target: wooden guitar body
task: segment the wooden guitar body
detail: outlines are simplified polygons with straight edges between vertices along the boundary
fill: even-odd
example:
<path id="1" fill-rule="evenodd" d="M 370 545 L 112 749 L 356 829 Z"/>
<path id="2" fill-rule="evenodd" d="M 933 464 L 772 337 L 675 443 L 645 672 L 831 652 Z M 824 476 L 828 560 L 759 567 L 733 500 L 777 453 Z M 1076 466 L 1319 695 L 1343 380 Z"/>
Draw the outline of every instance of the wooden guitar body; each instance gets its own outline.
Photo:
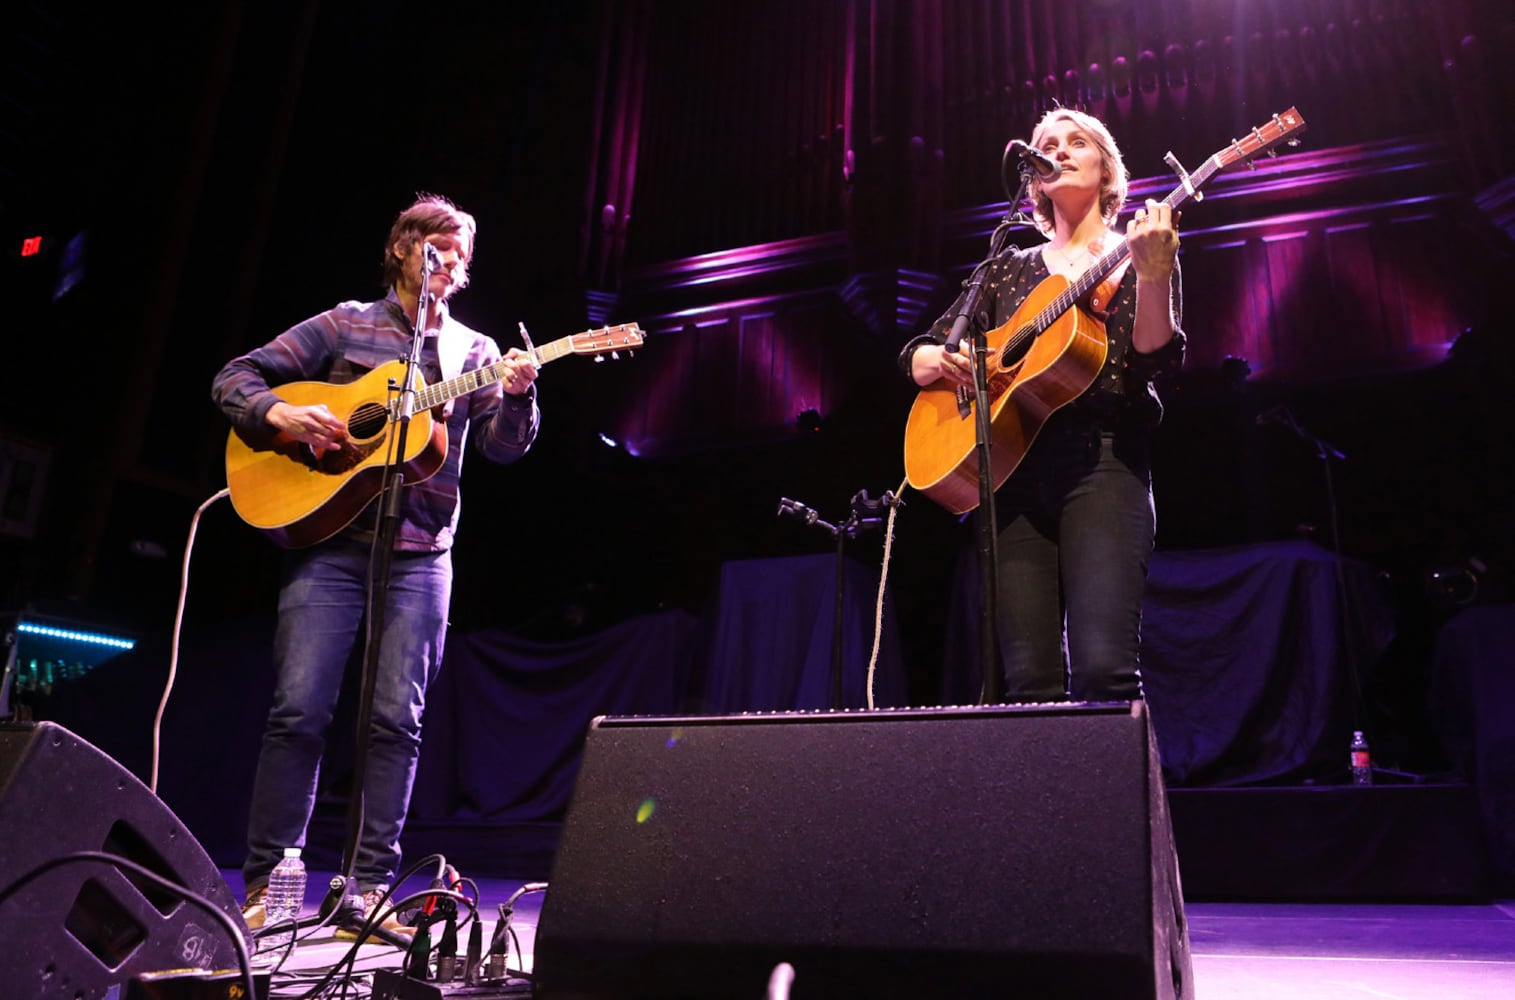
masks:
<path id="1" fill-rule="evenodd" d="M 226 473 L 234 508 L 246 523 L 265 532 L 278 544 L 292 549 L 316 543 L 343 530 L 379 492 L 399 425 L 389 420 L 390 405 L 406 369 L 403 360 L 383 364 L 346 386 L 316 381 L 289 383 L 278 388 L 280 399 L 295 405 L 324 404 L 348 425 L 349 443 L 317 458 L 309 447 L 275 431 L 259 436 L 238 430 L 229 434 L 226 452 Z M 431 478 L 444 464 L 448 445 L 445 425 L 426 410 L 415 412 L 406 433 L 404 468 L 406 486 Z"/>
<path id="2" fill-rule="evenodd" d="M 225 469 L 233 506 L 241 518 L 287 549 L 317 544 L 345 528 L 382 489 L 386 466 L 393 464 L 401 424 L 395 404 L 407 364 L 397 360 L 379 366 L 352 383 L 342 385 L 316 381 L 288 383 L 277 388 L 279 399 L 295 405 L 324 405 L 346 422 L 349 441 L 342 447 L 318 456 L 307 446 L 273 430 L 256 434 L 234 429 L 228 436 Z M 442 468 L 449 449 L 445 424 L 436 419 L 444 403 L 500 381 L 508 374 L 510 362 L 504 359 L 428 386 L 418 375 L 414 378 L 415 403 L 406 434 L 402 469 L 406 486 L 429 479 Z M 643 345 L 644 335 L 637 323 L 627 323 L 585 331 L 537 347 L 528 344 L 529 354 L 538 368 L 557 358 L 573 355 L 616 358 Z"/>
<path id="3" fill-rule="evenodd" d="M 1065 278 L 1052 274 L 1035 288 L 1008 322 L 988 333 L 988 382 L 991 422 L 991 483 L 997 489 L 1019 465 L 1048 417 L 1083 393 L 1092 384 L 1106 361 L 1107 341 L 1103 324 L 1076 306 L 1061 314 L 1038 336 L 1028 328 L 1030 321 L 1069 286 Z M 908 483 L 954 514 L 968 512 L 979 505 L 979 458 L 976 447 L 976 420 L 971 408 L 960 407 L 957 388 L 943 381 L 920 391 L 907 420 L 905 440 L 905 469 Z"/>

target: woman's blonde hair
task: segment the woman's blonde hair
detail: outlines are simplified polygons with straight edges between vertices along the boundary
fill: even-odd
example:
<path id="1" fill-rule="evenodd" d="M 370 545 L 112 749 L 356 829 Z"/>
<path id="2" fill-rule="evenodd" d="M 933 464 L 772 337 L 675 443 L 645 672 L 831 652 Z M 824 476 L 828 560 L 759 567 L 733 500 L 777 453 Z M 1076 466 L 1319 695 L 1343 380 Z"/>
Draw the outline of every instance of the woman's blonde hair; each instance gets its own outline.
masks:
<path id="1" fill-rule="evenodd" d="M 1105 125 L 1098 119 L 1084 112 L 1069 108 L 1054 108 L 1043 116 L 1033 129 L 1030 143 L 1033 148 L 1038 148 L 1047 129 L 1057 121 L 1070 121 L 1093 140 L 1101 155 L 1102 178 L 1100 196 L 1100 213 L 1106 225 L 1112 226 L 1127 197 L 1129 174 L 1116 143 Z M 1053 209 L 1050 198 L 1042 192 L 1040 177 L 1034 177 L 1027 191 L 1033 207 L 1033 216 L 1038 228 L 1047 233 L 1053 230 Z"/>

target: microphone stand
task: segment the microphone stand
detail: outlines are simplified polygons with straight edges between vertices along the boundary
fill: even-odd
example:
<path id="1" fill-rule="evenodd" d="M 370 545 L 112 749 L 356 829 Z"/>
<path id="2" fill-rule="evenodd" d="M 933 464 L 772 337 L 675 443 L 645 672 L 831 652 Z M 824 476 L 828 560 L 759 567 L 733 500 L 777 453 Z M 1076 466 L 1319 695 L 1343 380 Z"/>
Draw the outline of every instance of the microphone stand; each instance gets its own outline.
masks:
<path id="1" fill-rule="evenodd" d="M 816 525 L 829 532 L 836 540 L 834 609 L 830 673 L 830 697 L 832 710 L 843 709 L 842 688 L 842 620 L 844 604 L 844 547 L 847 539 L 857 537 L 862 531 L 881 525 L 883 518 L 877 515 L 880 509 L 903 504 L 892 492 L 886 491 L 880 499 L 871 499 L 865 489 L 853 496 L 849 516 L 839 524 L 833 524 L 821 519 L 818 512 L 802 503 L 785 497 L 780 500 L 778 516 L 790 515 L 800 518 L 810 525 Z"/>
<path id="2" fill-rule="evenodd" d="M 368 922 L 353 872 L 365 814 L 364 792 L 376 676 L 382 642 L 400 500 L 405 482 L 404 463 L 409 429 L 415 406 L 415 385 L 431 298 L 429 283 L 436 266 L 423 240 L 417 312 L 402 385 L 392 387 L 391 415 L 397 428 L 392 436 L 393 446 L 378 496 L 379 514 L 370 562 L 370 598 L 361 681 L 354 768 L 348 814 L 342 874 L 333 878 L 330 892 L 322 904 L 323 919 L 331 907 L 337 907 L 337 925 L 360 933 Z M 411 939 L 375 925 L 368 933 L 402 949 L 411 947 Z"/>
<path id="3" fill-rule="evenodd" d="M 1314 447 L 1322 466 L 1328 507 L 1334 578 L 1339 604 L 1338 626 L 1341 630 L 1341 651 L 1351 687 L 1353 729 L 1360 730 L 1364 725 L 1363 697 L 1357 659 L 1348 630 L 1359 622 L 1355 604 L 1345 580 L 1338 522 L 1338 507 L 1331 462 L 1346 460 L 1345 454 L 1299 423 L 1287 406 L 1281 405 L 1257 417 L 1257 423 L 1278 423 Z"/>
<path id="4" fill-rule="evenodd" d="M 1034 223 L 1017 210 L 1024 199 L 1034 167 L 1015 154 L 1015 143 L 1008 144 L 1002 157 L 1002 183 L 1010 199 L 1006 215 L 991 236 L 990 252 L 964 282 L 965 293 L 958 298 L 959 310 L 943 348 L 954 353 L 966 334 L 970 336 L 973 362 L 976 453 L 978 469 L 979 501 L 976 522 L 981 604 L 980 622 L 981 704 L 1003 703 L 1003 667 L 999 658 L 995 621 L 997 602 L 997 536 L 991 468 L 992 426 L 987 379 L 988 331 L 975 328 L 970 333 L 971 317 L 976 313 L 983 294 L 983 276 L 989 265 L 1004 252 L 1011 229 L 1031 227 Z M 1010 163 L 1019 162 L 1019 181 L 1014 193 L 1010 194 Z M 964 390 L 958 389 L 959 413 L 966 418 L 970 400 Z"/>

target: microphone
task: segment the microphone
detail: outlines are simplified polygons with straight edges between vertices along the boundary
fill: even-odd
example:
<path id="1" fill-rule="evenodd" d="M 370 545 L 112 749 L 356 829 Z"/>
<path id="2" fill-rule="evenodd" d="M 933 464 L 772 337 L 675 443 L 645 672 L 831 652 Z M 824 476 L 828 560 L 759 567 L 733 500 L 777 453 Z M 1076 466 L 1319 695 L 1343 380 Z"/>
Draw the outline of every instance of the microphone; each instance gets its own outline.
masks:
<path id="1" fill-rule="evenodd" d="M 423 241 L 423 253 L 428 266 L 432 269 L 440 269 L 443 265 L 442 259 L 438 250 L 433 244 Z"/>
<path id="2" fill-rule="evenodd" d="M 945 351 L 949 353 L 956 353 L 962 341 L 967 333 L 969 321 L 967 314 L 962 314 L 957 317 L 943 345 Z"/>
<path id="3" fill-rule="evenodd" d="M 1016 139 L 1010 142 L 1008 149 L 1013 152 L 1022 160 L 1030 164 L 1036 171 L 1043 181 L 1050 180 L 1061 175 L 1061 168 L 1050 158 L 1021 140 Z"/>
<path id="4" fill-rule="evenodd" d="M 780 517 L 785 514 L 789 514 L 799 517 L 808 524 L 815 524 L 819 518 L 819 512 L 800 502 L 787 498 L 781 498 L 777 513 Z"/>

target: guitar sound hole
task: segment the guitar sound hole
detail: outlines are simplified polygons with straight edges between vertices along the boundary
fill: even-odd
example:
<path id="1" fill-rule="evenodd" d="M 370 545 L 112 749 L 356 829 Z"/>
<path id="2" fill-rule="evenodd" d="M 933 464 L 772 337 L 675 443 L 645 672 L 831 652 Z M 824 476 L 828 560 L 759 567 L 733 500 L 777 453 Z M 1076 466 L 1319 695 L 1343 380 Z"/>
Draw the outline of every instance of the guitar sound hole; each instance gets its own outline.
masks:
<path id="1" fill-rule="evenodd" d="M 349 436 L 358 441 L 369 439 L 380 433 L 386 424 L 388 415 L 385 406 L 375 403 L 361 405 L 353 414 L 348 425 Z"/>
<path id="2" fill-rule="evenodd" d="M 1030 327 L 1022 327 L 1009 338 L 1000 356 L 1000 366 L 1004 369 L 1012 368 L 1019 364 L 1028 352 L 1035 338 L 1035 331 Z"/>

